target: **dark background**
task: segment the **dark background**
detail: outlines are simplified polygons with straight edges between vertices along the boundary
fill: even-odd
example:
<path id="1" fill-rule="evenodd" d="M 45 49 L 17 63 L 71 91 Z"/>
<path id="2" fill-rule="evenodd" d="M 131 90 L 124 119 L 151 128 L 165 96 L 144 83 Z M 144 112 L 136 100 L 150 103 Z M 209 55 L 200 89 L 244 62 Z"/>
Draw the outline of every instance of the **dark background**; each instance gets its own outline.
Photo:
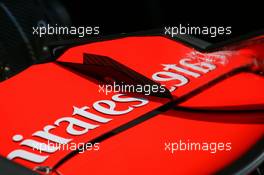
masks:
<path id="1" fill-rule="evenodd" d="M 117 35 L 121 33 L 131 33 L 156 29 L 162 29 L 166 26 L 179 26 L 179 24 L 193 26 L 223 27 L 232 26 L 232 35 L 219 35 L 213 39 L 210 35 L 195 36 L 213 43 L 216 43 L 238 37 L 246 34 L 264 29 L 264 24 L 263 20 L 264 16 L 262 1 L 256 2 L 252 1 L 242 2 L 240 1 L 233 4 L 229 1 L 214 0 L 207 2 L 203 1 L 177 0 L 172 1 L 166 0 L 125 0 L 121 1 L 113 0 L 21 0 L 0 0 L 0 81 L 8 78 L 23 70 L 33 64 L 52 61 L 56 58 L 51 55 L 51 49 L 47 49 L 48 45 L 59 40 L 64 41 L 65 37 L 55 36 L 49 36 L 41 38 L 37 36 L 32 35 L 32 27 L 37 26 L 39 21 L 44 21 L 52 25 L 57 24 L 60 26 L 70 25 L 77 26 L 100 26 L 100 36 Z M 28 41 L 27 45 L 21 33 L 19 28 L 15 25 L 14 20 L 18 23 Z M 6 12 L 5 7 L 11 13 L 13 18 Z M 72 39 L 80 39 L 77 37 Z"/>
<path id="2" fill-rule="evenodd" d="M 74 25 L 99 25 L 103 35 L 114 34 L 124 32 L 132 32 L 146 30 L 163 27 L 166 25 L 190 24 L 192 26 L 232 26 L 232 36 L 222 36 L 214 38 L 206 36 L 199 36 L 205 39 L 214 42 L 225 40 L 231 37 L 235 37 L 246 33 L 255 31 L 264 28 L 264 12 L 262 2 L 247 1 L 245 2 L 239 1 L 233 4 L 231 1 L 212 0 L 207 2 L 203 1 L 176 0 L 172 1 L 166 0 L 143 0 L 139 1 L 135 0 L 112 1 L 94 0 L 60 0 L 70 14 L 72 21 Z"/>

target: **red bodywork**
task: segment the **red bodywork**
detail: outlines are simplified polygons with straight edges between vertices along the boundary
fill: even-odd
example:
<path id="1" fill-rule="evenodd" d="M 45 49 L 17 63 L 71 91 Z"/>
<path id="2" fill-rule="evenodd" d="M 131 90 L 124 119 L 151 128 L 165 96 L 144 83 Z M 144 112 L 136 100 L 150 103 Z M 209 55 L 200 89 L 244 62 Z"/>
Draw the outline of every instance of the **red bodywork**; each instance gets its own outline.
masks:
<path id="1" fill-rule="evenodd" d="M 109 174 L 211 174 L 219 171 L 243 156 L 255 144 L 264 137 L 264 119 L 263 114 L 264 104 L 264 78 L 261 74 L 264 56 L 264 46 L 263 37 L 256 38 L 257 42 L 250 42 L 237 48 L 231 46 L 212 53 L 202 53 L 179 42 L 160 36 L 150 36 L 146 37 L 129 37 L 81 45 L 69 49 L 54 62 L 36 65 L 5 81 L 0 84 L 0 101 L 2 119 L 1 134 L 1 156 L 12 158 L 12 160 L 31 169 L 41 166 L 55 167 L 54 172 L 59 172 L 64 175 Z M 122 99 L 134 98 L 129 101 L 115 101 L 112 96 L 125 93 L 111 93 L 107 95 L 98 92 L 99 88 L 99 82 L 88 75 L 81 74 L 62 64 L 63 62 L 85 64 L 83 54 L 90 54 L 106 56 L 152 80 L 165 85 L 167 89 L 171 91 L 172 98 L 163 98 L 137 94 L 119 95 Z M 47 139 L 36 136 L 36 131 L 42 131 L 45 126 L 52 126 L 50 133 L 65 139 L 72 139 L 67 143 L 85 143 L 97 138 L 120 126 L 125 124 L 178 99 L 183 99 L 170 106 L 170 110 L 160 111 L 152 117 L 102 141 L 99 150 L 87 150 L 83 153 L 76 154 L 58 166 L 58 162 L 70 154 L 71 150 L 49 152 L 34 150 L 30 146 L 22 145 L 23 141 L 31 139 L 40 143 L 47 143 Z M 196 142 L 217 143 L 223 143 L 225 150 L 219 150 L 214 153 L 201 150 L 176 150 L 172 152 L 166 145 L 181 142 L 189 143 Z M 86 110 L 109 121 L 100 122 L 78 115 L 73 115 L 73 106 L 80 108 L 86 106 L 90 108 Z M 94 107 L 95 102 L 104 109 L 111 108 L 110 103 L 115 111 L 128 111 L 123 114 L 112 115 L 102 112 Z M 90 124 L 90 129 L 76 125 L 72 127 L 66 118 Z M 33 158 L 29 154 L 23 157 L 18 157 L 18 152 L 31 153 L 39 157 L 39 162 L 29 161 L 24 158 Z M 12 140 L 13 136 L 18 134 L 24 137 L 16 141 Z M 175 69 L 175 65 L 185 69 L 185 72 Z M 77 132 L 69 134 L 68 128 Z M 100 101 L 108 99 L 108 103 Z M 193 64 L 197 67 L 187 67 Z M 104 71 L 103 65 L 100 71 Z"/>

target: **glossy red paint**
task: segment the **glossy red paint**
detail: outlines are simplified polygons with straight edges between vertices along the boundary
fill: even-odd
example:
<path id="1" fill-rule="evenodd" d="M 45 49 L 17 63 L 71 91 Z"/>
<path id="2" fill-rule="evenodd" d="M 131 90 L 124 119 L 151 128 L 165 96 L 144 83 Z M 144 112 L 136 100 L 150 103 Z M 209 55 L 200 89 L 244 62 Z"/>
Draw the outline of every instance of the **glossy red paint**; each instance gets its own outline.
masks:
<path id="1" fill-rule="evenodd" d="M 37 166 L 47 166 L 52 167 L 72 151 L 56 151 L 52 153 L 40 153 L 27 146 L 20 145 L 21 141 L 17 142 L 12 141 L 12 137 L 17 134 L 23 135 L 24 139 L 33 139 L 46 144 L 46 140 L 31 135 L 49 125 L 55 126 L 54 122 L 64 117 L 72 117 L 91 124 L 99 126 L 83 134 L 73 135 L 66 132 L 69 123 L 63 122 L 52 130 L 53 134 L 69 139 L 74 143 L 87 142 L 108 132 L 115 128 L 135 119 L 171 101 L 176 100 L 193 92 L 198 88 L 202 90 L 187 98 L 178 105 L 171 106 L 171 109 L 118 134 L 111 137 L 101 142 L 99 151 L 87 151 L 81 154 L 76 154 L 56 169 L 64 175 L 77 174 L 173 174 L 209 174 L 217 172 L 239 158 L 245 153 L 259 140 L 264 136 L 264 124 L 263 111 L 241 113 L 227 112 L 223 113 L 198 111 L 192 110 L 229 109 L 253 108 L 258 110 L 263 109 L 264 99 L 263 93 L 264 77 L 251 71 L 262 70 L 264 42 L 246 45 L 238 49 L 226 48 L 224 50 L 212 53 L 201 53 L 178 42 L 160 36 L 150 36 L 146 37 L 131 37 L 94 43 L 74 47 L 65 52 L 56 62 L 33 66 L 8 80 L 0 83 L 0 99 L 5 99 L 0 102 L 3 126 L 0 130 L 2 137 L 0 143 L 2 150 L 0 154 L 6 157 L 14 150 L 22 149 L 43 156 L 49 156 L 39 164 L 18 158 L 12 160 L 32 169 Z M 166 72 L 173 76 L 172 80 L 156 82 L 163 84 L 169 89 L 177 84 L 183 83 L 172 91 L 173 99 L 144 96 L 148 103 L 139 107 L 140 101 L 124 102 L 116 102 L 112 99 L 113 93 L 106 95 L 98 92 L 98 82 L 90 77 L 78 73 L 66 67 L 61 66 L 58 62 L 70 62 L 83 64 L 83 53 L 107 56 L 124 65 L 151 79 L 158 80 L 152 77 L 159 72 Z M 178 151 L 172 154 L 164 150 L 164 143 L 169 142 L 176 142 L 180 140 L 198 142 L 229 142 L 232 146 L 232 150 L 213 153 L 205 151 Z M 121 111 L 133 108 L 129 113 L 115 116 L 102 113 L 91 106 L 99 100 L 112 100 L 116 106 L 116 110 Z M 80 107 L 87 106 L 92 108 L 88 111 L 92 113 L 112 120 L 105 123 L 99 123 L 78 115 L 73 115 L 73 106 Z M 234 70 L 247 67 L 247 72 L 241 72 L 234 75 L 230 75 Z M 224 77 L 207 88 L 203 86 L 213 81 L 220 76 Z M 176 70 L 172 67 L 164 66 L 164 64 L 178 66 L 186 71 Z M 187 66 L 181 63 L 185 58 L 190 65 L 196 65 L 196 68 Z M 167 74 L 160 73 L 161 78 L 168 78 Z M 80 132 L 82 128 L 75 127 Z M 185 78 L 187 82 L 181 82 Z"/>

